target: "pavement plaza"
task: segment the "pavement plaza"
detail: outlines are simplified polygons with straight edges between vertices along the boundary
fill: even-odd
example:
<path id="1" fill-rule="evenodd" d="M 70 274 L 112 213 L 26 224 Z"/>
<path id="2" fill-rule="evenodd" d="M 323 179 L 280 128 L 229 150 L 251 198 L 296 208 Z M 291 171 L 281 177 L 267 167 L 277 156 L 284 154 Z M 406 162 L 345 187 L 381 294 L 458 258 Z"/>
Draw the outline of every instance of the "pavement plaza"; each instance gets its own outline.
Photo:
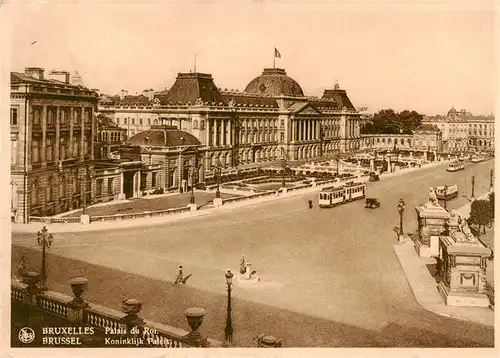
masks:
<path id="1" fill-rule="evenodd" d="M 203 326 L 209 336 L 222 340 L 225 319 L 226 297 L 223 273 L 227 267 L 237 271 L 240 256 L 244 254 L 263 279 L 262 283 L 253 287 L 236 286 L 233 292 L 233 324 L 235 328 L 235 343 L 241 346 L 251 346 L 253 337 L 260 333 L 270 333 L 283 338 L 286 346 L 429 346 L 492 346 L 493 328 L 459 321 L 436 315 L 425 310 L 416 303 L 392 247 L 396 238 L 391 230 L 398 220 L 395 206 L 399 197 L 404 197 L 409 209 L 426 200 L 427 190 L 420 190 L 450 177 L 441 166 L 412 174 L 411 181 L 402 176 L 369 185 L 369 194 L 381 198 L 383 208 L 367 212 L 361 201 L 328 210 L 306 209 L 310 194 L 250 206 L 236 210 L 222 210 L 216 215 L 154 226 L 97 232 L 57 234 L 54 246 L 49 249 L 49 283 L 54 290 L 70 293 L 66 283 L 70 277 L 82 274 L 90 279 L 88 300 L 116 308 L 122 298 L 132 296 L 144 300 L 144 317 L 174 325 L 185 326 L 182 310 L 193 305 L 203 306 L 209 312 Z M 30 254 L 32 263 L 40 254 L 25 247 L 36 248 L 24 234 L 14 234 L 14 240 L 26 248 L 14 246 L 13 263 L 22 250 Z M 194 274 L 186 286 L 172 285 L 178 263 Z M 408 209 L 405 215 L 405 227 L 412 228 L 416 225 L 413 210 Z M 459 207 L 467 201 L 464 197 L 449 202 L 449 207 Z M 487 185 L 488 178 L 476 174 L 477 185 Z M 488 173 L 489 168 L 486 162 L 472 170 Z M 464 189 L 467 175 L 453 177 Z"/>

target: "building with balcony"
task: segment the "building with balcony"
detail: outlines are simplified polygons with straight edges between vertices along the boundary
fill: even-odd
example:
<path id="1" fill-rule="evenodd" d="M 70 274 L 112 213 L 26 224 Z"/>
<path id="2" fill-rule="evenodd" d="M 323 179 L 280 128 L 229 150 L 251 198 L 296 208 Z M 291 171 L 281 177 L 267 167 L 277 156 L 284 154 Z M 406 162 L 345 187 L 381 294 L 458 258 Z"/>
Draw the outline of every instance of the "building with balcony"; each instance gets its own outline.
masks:
<path id="1" fill-rule="evenodd" d="M 25 73 L 11 72 L 10 138 L 11 146 L 11 217 L 14 222 L 29 223 L 29 216 L 38 216 L 51 215 L 81 207 L 92 200 L 94 189 L 93 185 L 95 121 L 94 113 L 98 99 L 97 93 L 83 86 L 70 84 L 70 73 L 63 71 L 51 71 L 46 78 L 44 69 L 31 67 L 25 69 Z"/>
<path id="2" fill-rule="evenodd" d="M 494 151 L 494 116 L 475 116 L 470 112 L 464 109 L 456 110 L 453 106 L 445 116 L 424 117 L 422 123 L 433 125 L 439 128 L 442 133 L 443 147 L 443 153 L 448 154 L 479 151 Z"/>

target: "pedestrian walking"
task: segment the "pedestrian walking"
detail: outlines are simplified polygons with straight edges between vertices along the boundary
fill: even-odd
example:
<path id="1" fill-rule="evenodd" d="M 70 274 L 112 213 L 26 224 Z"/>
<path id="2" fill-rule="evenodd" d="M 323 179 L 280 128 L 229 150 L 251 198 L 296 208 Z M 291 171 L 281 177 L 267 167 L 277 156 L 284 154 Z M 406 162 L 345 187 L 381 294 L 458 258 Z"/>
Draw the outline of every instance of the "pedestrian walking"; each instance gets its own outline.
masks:
<path id="1" fill-rule="evenodd" d="M 175 282 L 175 284 L 177 284 L 181 282 L 182 282 L 183 278 L 183 267 L 181 266 L 179 266 L 178 271 Z"/>
<path id="2" fill-rule="evenodd" d="M 179 266 L 178 271 L 175 282 L 173 283 L 177 284 L 179 283 L 186 284 L 187 281 L 192 275 L 193 274 L 189 274 L 184 277 L 183 274 L 183 267 L 181 266 Z"/>
<path id="3" fill-rule="evenodd" d="M 246 270 L 245 258 L 244 255 L 242 255 L 240 261 L 240 272 L 241 274 L 245 274 Z"/>
<path id="4" fill-rule="evenodd" d="M 309 202 L 309 209 L 312 209 L 313 208 L 313 204 L 312 200 L 309 200 L 308 204 Z"/>

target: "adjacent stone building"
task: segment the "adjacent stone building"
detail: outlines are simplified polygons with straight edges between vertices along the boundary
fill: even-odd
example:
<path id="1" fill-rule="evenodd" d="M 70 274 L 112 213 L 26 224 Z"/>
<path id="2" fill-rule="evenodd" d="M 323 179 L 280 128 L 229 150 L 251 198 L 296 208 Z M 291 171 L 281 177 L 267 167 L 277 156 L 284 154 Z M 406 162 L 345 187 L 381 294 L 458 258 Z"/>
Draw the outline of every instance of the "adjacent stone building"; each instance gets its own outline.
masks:
<path id="1" fill-rule="evenodd" d="M 11 217 L 13 221 L 27 223 L 30 216 L 50 215 L 81 207 L 92 201 L 94 188 L 92 182 L 94 163 L 95 110 L 98 99 L 97 93 L 83 86 L 70 84 L 70 74 L 64 71 L 52 71 L 45 77 L 43 68 L 26 68 L 25 73 L 11 72 L 10 140 L 11 144 Z"/>
<path id="2" fill-rule="evenodd" d="M 468 152 L 485 151 L 494 151 L 494 116 L 475 116 L 470 112 L 464 109 L 456 110 L 453 106 L 448 112 L 446 116 L 442 116 L 424 117 L 422 123 L 433 125 L 439 128 L 442 133 L 443 147 L 443 154 L 452 154 Z"/>

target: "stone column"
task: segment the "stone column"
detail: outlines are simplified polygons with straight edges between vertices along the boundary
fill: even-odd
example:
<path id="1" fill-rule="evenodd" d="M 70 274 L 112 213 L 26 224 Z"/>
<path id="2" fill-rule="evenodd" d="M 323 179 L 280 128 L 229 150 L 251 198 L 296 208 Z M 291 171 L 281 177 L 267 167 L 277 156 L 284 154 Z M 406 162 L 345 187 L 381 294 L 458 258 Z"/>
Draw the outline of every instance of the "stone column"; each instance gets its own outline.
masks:
<path id="1" fill-rule="evenodd" d="M 94 146 L 95 126 L 95 120 L 94 111 L 92 107 L 90 112 L 91 126 L 91 134 L 88 142 L 90 146 L 90 159 L 93 160 L 94 158 Z"/>
<path id="2" fill-rule="evenodd" d="M 228 122 L 228 143 L 226 144 L 231 145 L 233 144 L 232 135 L 232 126 L 231 119 L 229 119 Z"/>
<path id="3" fill-rule="evenodd" d="M 68 150 L 68 159 L 74 158 L 73 157 L 73 140 L 74 124 L 74 120 L 75 112 L 73 107 L 69 107 L 68 115 L 69 123 L 69 131 Z"/>
<path id="4" fill-rule="evenodd" d="M 84 111 L 85 107 L 81 107 L 80 112 L 80 125 L 81 129 L 80 138 L 80 160 L 84 160 L 84 132 L 85 134 L 84 125 Z"/>
<path id="5" fill-rule="evenodd" d="M 120 176 L 120 193 L 118 199 L 120 200 L 125 199 L 124 186 L 124 173 L 125 172 L 121 171 Z"/>
<path id="6" fill-rule="evenodd" d="M 42 122 L 41 120 L 42 133 L 41 154 L 41 162 L 43 166 L 46 166 L 46 145 L 47 125 L 47 106 L 43 104 L 42 109 Z"/>
<path id="7" fill-rule="evenodd" d="M 61 108 L 59 106 L 57 107 L 56 108 L 56 117 L 55 124 L 56 128 L 55 141 L 54 162 L 55 160 L 56 165 L 58 165 L 60 150 L 60 112 Z"/>
<path id="8" fill-rule="evenodd" d="M 291 119 L 291 141 L 295 141 L 295 132 L 296 134 L 295 125 L 295 120 Z"/>
<path id="9" fill-rule="evenodd" d="M 139 199 L 140 198 L 142 194 L 141 189 L 141 172 L 139 169 L 136 173 L 137 177 L 137 186 L 136 195 Z"/>
<path id="10" fill-rule="evenodd" d="M 205 122 L 206 123 L 205 128 L 205 145 L 209 146 L 211 145 L 210 134 L 210 123 L 209 119 L 206 119 Z"/>

